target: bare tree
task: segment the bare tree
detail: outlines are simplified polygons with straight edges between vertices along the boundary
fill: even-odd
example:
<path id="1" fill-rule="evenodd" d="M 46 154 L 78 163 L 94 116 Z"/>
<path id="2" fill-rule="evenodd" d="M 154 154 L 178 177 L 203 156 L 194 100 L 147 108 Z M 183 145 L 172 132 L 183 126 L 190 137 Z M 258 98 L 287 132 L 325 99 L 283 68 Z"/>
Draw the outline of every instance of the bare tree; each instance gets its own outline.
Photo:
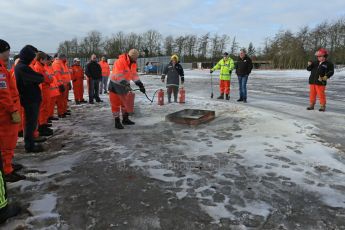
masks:
<path id="1" fill-rule="evenodd" d="M 208 51 L 208 46 L 210 37 L 210 33 L 206 33 L 206 34 L 200 37 L 198 42 L 199 44 L 198 50 L 199 54 L 198 56 L 201 58 L 206 58 Z"/>
<path id="2" fill-rule="evenodd" d="M 183 52 L 184 50 L 185 38 L 184 36 L 180 36 L 176 38 L 175 41 L 176 52 L 181 56 L 185 55 L 184 54 Z"/>
<path id="3" fill-rule="evenodd" d="M 170 35 L 166 37 L 164 43 L 165 55 L 168 55 L 169 56 L 173 54 L 174 50 L 174 38 Z"/>
<path id="4" fill-rule="evenodd" d="M 162 35 L 158 32 L 154 30 L 149 30 L 143 34 L 143 38 L 145 46 L 148 51 L 148 55 L 151 56 L 157 55 L 160 51 L 161 45 Z"/>
<path id="5" fill-rule="evenodd" d="M 237 41 L 236 42 L 236 37 L 234 37 L 232 41 L 231 49 L 230 50 L 230 54 L 234 56 L 235 56 L 239 48 L 239 45 Z"/>
<path id="6" fill-rule="evenodd" d="M 255 56 L 256 52 L 255 48 L 254 47 L 252 42 L 250 42 L 248 46 L 247 53 L 249 56 Z"/>

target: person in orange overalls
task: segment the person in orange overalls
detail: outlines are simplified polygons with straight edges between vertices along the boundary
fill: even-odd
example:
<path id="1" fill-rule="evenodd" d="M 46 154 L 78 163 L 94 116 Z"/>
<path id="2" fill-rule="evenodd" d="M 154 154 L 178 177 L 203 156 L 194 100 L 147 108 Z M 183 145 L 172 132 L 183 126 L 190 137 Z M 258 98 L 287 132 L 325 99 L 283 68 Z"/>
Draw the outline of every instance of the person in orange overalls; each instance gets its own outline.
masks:
<path id="1" fill-rule="evenodd" d="M 55 117 L 54 118 L 54 113 L 55 105 L 57 104 L 57 100 L 60 95 L 59 85 L 56 77 L 54 73 L 54 71 L 52 67 L 53 59 L 50 55 L 49 57 L 48 55 L 46 65 L 45 64 L 45 69 L 48 74 L 52 76 L 52 81 L 49 86 L 49 96 L 50 98 L 48 108 L 48 116 L 49 116 L 48 120 L 51 121 L 55 120 L 59 120 L 59 118 Z"/>
<path id="2" fill-rule="evenodd" d="M 80 61 L 78 58 L 74 58 L 72 68 L 72 72 L 71 76 L 73 85 L 73 90 L 76 104 L 86 103 L 84 102 L 86 102 L 83 97 L 84 89 L 84 84 L 83 86 L 84 78 L 84 73 L 83 69 L 80 65 Z"/>
<path id="3" fill-rule="evenodd" d="M 12 160 L 14 156 L 14 151 L 16 147 L 18 136 L 18 130 L 21 119 L 19 111 L 20 109 L 20 100 L 19 95 L 16 84 L 16 80 L 13 74 L 11 76 L 6 67 L 6 63 L 9 57 L 10 47 L 4 40 L 0 40 L 0 45 L 2 49 L 0 52 L 0 147 L 2 162 L 2 166 L 4 175 L 4 179 L 8 182 L 14 182 L 25 179 L 25 176 L 20 175 L 15 172 L 13 167 Z M 18 164 L 16 170 L 20 170 L 23 166 Z"/>
<path id="4" fill-rule="evenodd" d="M 4 40 L 0 39 L 0 151 L 2 156 L 2 149 L 7 149 L 11 148 L 10 143 L 8 141 L 9 136 L 10 136 L 8 132 L 11 131 L 12 124 L 20 124 L 20 115 L 16 107 L 12 97 L 16 93 L 11 92 L 10 73 L 7 70 L 7 62 L 9 58 L 10 52 L 10 45 Z M 5 163 L 5 161 L 1 155 L 0 160 L 0 224 L 4 223 L 8 219 L 12 217 L 16 216 L 21 212 L 21 208 L 16 205 L 9 204 L 7 198 L 7 192 L 5 180 L 4 175 L 4 170 L 3 166 L 9 163 L 7 159 Z"/>
<path id="5" fill-rule="evenodd" d="M 49 113 L 50 95 L 50 84 L 52 83 L 53 79 L 53 75 L 47 73 L 45 66 L 47 62 L 47 56 L 48 55 L 43 52 L 38 52 L 35 59 L 36 61 L 34 65 L 34 70 L 44 76 L 44 82 L 39 86 L 41 87 L 42 101 L 40 105 L 39 120 L 38 124 L 39 124 L 38 130 L 40 136 L 49 136 L 53 134 L 53 130 L 49 128 L 52 125 L 48 124 Z"/>
<path id="6" fill-rule="evenodd" d="M 105 56 L 103 56 L 99 62 L 100 67 L 101 65 L 102 73 L 102 78 L 100 84 L 100 93 L 101 95 L 103 91 L 105 95 L 106 94 L 108 93 L 107 91 L 108 81 L 110 73 L 110 69 L 109 64 L 108 64 Z"/>
<path id="7" fill-rule="evenodd" d="M 70 81 L 70 77 L 69 70 L 66 64 L 67 60 L 66 55 L 62 54 L 58 54 L 57 58 L 53 61 L 52 67 L 54 71 L 54 75 L 55 75 L 58 81 L 60 92 L 61 93 L 57 100 L 58 117 L 60 118 L 64 118 L 68 115 L 70 115 L 71 114 L 67 112 L 67 108 L 68 88 L 68 82 Z"/>
<path id="8" fill-rule="evenodd" d="M 137 71 L 137 66 L 136 62 L 139 55 L 138 50 L 132 49 L 127 53 L 120 55 L 118 60 L 114 64 L 111 76 L 110 75 L 109 95 L 112 112 L 115 119 L 115 128 L 120 129 L 124 129 L 123 125 L 132 125 L 136 124 L 129 119 L 129 115 L 126 110 L 126 96 L 130 89 L 130 80 L 134 81 L 137 86 L 139 86 L 141 92 L 145 94 L 145 88 L 143 84 L 140 80 Z M 121 125 L 120 116 L 121 111 L 123 119 Z"/>
<path id="9" fill-rule="evenodd" d="M 24 112 L 23 108 L 20 104 L 20 102 L 18 99 L 19 109 L 20 107 L 19 112 L 21 116 L 21 120 L 23 120 L 19 123 L 18 128 L 18 137 L 23 137 L 23 122 Z M 17 64 L 18 63 L 20 59 L 19 60 L 19 55 L 14 55 L 13 60 L 14 60 L 14 64 L 12 66 L 10 71 L 11 79 L 13 78 L 15 82 L 15 80 L 14 69 Z M 19 98 L 19 95 L 18 96 Z"/>

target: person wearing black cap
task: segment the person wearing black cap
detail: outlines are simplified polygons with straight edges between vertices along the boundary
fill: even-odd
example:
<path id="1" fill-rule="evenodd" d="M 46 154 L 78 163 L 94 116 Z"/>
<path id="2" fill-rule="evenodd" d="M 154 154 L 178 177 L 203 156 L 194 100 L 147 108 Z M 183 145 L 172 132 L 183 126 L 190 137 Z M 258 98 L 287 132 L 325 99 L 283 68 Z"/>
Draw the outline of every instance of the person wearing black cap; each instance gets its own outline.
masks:
<path id="1" fill-rule="evenodd" d="M 8 61 L 10 52 L 10 45 L 4 40 L 0 39 L 0 147 L 7 143 L 6 139 L 6 135 L 2 135 L 8 133 L 11 131 L 6 129 L 11 128 L 10 124 L 19 123 L 20 121 L 20 117 L 19 113 L 14 104 L 12 100 L 10 89 L 10 75 L 6 67 L 6 62 Z M 6 186 L 5 181 L 3 177 L 3 158 L 1 153 L 0 156 L 0 224 L 5 222 L 6 220 L 19 214 L 21 210 L 17 205 L 8 205 Z"/>
<path id="2" fill-rule="evenodd" d="M 30 64 L 36 56 L 35 51 L 30 45 L 27 45 L 21 50 L 19 55 L 20 59 L 19 63 L 15 66 L 15 73 L 17 84 L 18 91 L 20 96 L 21 105 L 23 106 L 25 113 L 26 124 L 24 130 L 24 136 L 25 148 L 26 152 L 42 152 L 44 147 L 34 142 L 34 132 L 37 127 L 37 123 L 38 119 L 40 104 L 42 100 L 41 95 L 41 91 L 39 86 L 44 80 L 44 76 L 36 72 L 30 68 Z"/>
<path id="3" fill-rule="evenodd" d="M 229 56 L 227 52 L 226 51 L 223 55 L 223 57 L 210 71 L 211 74 L 216 70 L 220 69 L 220 77 L 219 75 L 220 81 L 220 96 L 216 99 L 224 99 L 224 93 L 225 95 L 225 99 L 228 100 L 230 99 L 230 87 L 231 73 L 234 68 L 234 62 L 232 58 L 230 57 Z"/>

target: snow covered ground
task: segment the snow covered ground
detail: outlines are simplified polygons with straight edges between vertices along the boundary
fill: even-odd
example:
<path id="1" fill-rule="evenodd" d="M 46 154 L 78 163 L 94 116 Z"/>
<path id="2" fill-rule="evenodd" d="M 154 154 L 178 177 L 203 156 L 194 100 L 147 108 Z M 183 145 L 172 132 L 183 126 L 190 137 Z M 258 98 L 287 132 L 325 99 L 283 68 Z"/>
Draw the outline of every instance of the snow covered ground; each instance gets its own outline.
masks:
<path id="1" fill-rule="evenodd" d="M 345 229 L 345 101 L 343 93 L 345 85 L 345 71 L 338 72 L 329 82 L 327 112 L 305 111 L 308 101 L 308 72 L 303 70 L 281 71 L 253 71 L 248 82 L 248 104 L 238 103 L 237 79 L 233 77 L 230 101 L 210 99 L 210 76 L 207 70 L 186 71 L 186 104 L 170 104 L 158 106 L 156 101 L 152 104 L 137 90 L 135 114 L 132 118 L 136 125 L 115 131 L 107 97 L 103 95 L 104 103 L 93 105 L 71 105 L 72 117 L 54 123 L 55 134 L 45 145 L 48 151 L 38 154 L 24 154 L 22 139 L 18 145 L 17 161 L 26 165 L 25 172 L 29 180 L 8 185 L 10 198 L 21 203 L 29 211 L 3 225 L 4 229 L 14 229 L 19 226 L 30 229 L 256 229 Z M 186 108 L 216 110 L 216 119 L 209 123 L 194 127 L 174 124 L 164 120 L 166 115 Z M 159 76 L 141 76 L 149 95 L 159 88 L 164 88 Z M 217 77 L 214 73 L 213 78 L 215 97 L 218 93 Z"/>

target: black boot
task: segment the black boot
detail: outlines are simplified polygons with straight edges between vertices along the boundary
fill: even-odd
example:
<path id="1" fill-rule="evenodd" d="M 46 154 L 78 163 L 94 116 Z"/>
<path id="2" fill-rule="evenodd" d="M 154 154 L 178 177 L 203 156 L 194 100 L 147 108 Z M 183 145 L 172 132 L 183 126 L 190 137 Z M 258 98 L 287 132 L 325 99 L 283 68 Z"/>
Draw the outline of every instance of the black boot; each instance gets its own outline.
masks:
<path id="1" fill-rule="evenodd" d="M 243 100 L 244 103 L 247 103 L 247 99 L 245 97 Z"/>
<path id="2" fill-rule="evenodd" d="M 236 101 L 239 102 L 243 101 L 243 98 L 241 97 Z"/>
<path id="3" fill-rule="evenodd" d="M 43 125 L 40 125 L 38 129 L 40 137 L 41 136 L 49 136 L 53 135 L 53 130 Z"/>
<path id="4" fill-rule="evenodd" d="M 16 182 L 21 180 L 25 180 L 27 178 L 23 175 L 17 174 L 17 173 L 13 171 L 12 173 L 4 175 L 4 179 L 6 182 L 10 182 L 11 183 Z"/>
<path id="5" fill-rule="evenodd" d="M 60 120 L 59 119 L 59 118 L 52 116 L 54 117 L 49 117 L 49 120 L 54 121 Z"/>
<path id="6" fill-rule="evenodd" d="M 124 129 L 123 125 L 121 123 L 120 118 L 116 117 L 118 118 L 115 118 L 115 128 L 118 129 Z"/>
<path id="7" fill-rule="evenodd" d="M 228 94 L 226 94 L 226 100 L 230 100 L 230 95 Z"/>
<path id="8" fill-rule="evenodd" d="M 129 114 L 127 113 L 126 112 L 123 116 L 122 124 L 125 125 L 133 125 L 136 123 L 132 121 L 129 119 Z"/>
<path id="9" fill-rule="evenodd" d="M 314 104 L 310 104 L 310 106 L 305 109 L 309 110 L 314 110 Z"/>
<path id="10" fill-rule="evenodd" d="M 319 110 L 321 112 L 325 112 L 326 110 L 326 106 L 321 106 Z"/>
<path id="11" fill-rule="evenodd" d="M 37 136 L 39 137 L 35 137 L 34 140 L 35 143 L 41 143 L 47 141 L 47 138 L 46 138 L 42 136 Z"/>
<path id="12" fill-rule="evenodd" d="M 223 93 L 218 97 L 216 98 L 218 99 L 224 99 L 224 93 Z"/>
<path id="13" fill-rule="evenodd" d="M 4 223 L 8 219 L 12 217 L 14 217 L 21 213 L 21 208 L 19 206 L 15 205 L 6 205 L 6 206 L 0 209 L 0 224 Z"/>
<path id="14" fill-rule="evenodd" d="M 25 149 L 27 153 L 37 153 L 42 152 L 44 151 L 43 146 L 39 144 L 36 144 L 30 147 Z"/>
<path id="15" fill-rule="evenodd" d="M 16 163 L 12 163 L 12 167 L 14 172 L 18 171 L 24 168 L 25 167 L 21 164 Z"/>

